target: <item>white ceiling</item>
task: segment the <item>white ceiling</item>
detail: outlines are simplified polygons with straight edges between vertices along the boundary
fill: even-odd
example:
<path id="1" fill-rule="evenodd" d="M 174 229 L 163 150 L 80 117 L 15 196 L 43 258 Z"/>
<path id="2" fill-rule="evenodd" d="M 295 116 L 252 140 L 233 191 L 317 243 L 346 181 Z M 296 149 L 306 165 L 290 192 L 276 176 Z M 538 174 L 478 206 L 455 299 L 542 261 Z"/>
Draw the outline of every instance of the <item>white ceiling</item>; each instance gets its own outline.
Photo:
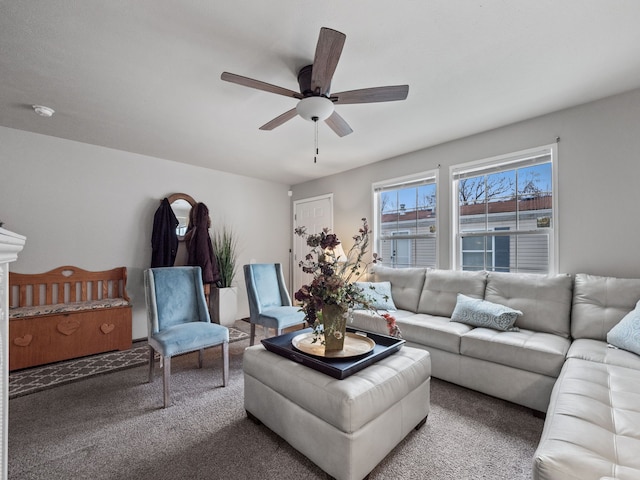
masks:
<path id="1" fill-rule="evenodd" d="M 640 87 L 640 1 L 634 0 L 350 0 L 108 0 L 7 0 L 0 3 L 0 125 L 289 184 L 295 184 L 596 99 Z M 295 106 L 296 100 L 220 81 L 220 74 L 225 70 L 297 91 L 297 70 L 312 62 L 319 31 L 324 26 L 346 33 L 347 40 L 331 86 L 334 92 L 385 85 L 410 84 L 409 98 L 401 102 L 336 106 L 337 110 L 355 132 L 340 139 L 323 123 L 319 130 L 320 153 L 317 164 L 313 163 L 314 125 L 297 117 L 272 131 L 257 130 L 266 122 Z M 30 105 L 43 104 L 57 110 L 51 119 L 38 117 Z"/>

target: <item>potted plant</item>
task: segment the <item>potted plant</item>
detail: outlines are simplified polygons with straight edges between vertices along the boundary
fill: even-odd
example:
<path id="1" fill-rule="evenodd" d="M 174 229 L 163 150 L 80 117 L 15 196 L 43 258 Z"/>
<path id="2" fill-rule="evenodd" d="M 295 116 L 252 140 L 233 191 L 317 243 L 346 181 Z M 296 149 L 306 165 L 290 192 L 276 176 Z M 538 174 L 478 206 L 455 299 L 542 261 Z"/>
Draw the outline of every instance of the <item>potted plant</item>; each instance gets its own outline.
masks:
<path id="1" fill-rule="evenodd" d="M 222 228 L 215 231 L 212 236 L 212 243 L 214 255 L 216 259 L 221 278 L 217 285 L 215 285 L 211 292 L 211 310 L 212 320 L 222 325 L 229 326 L 233 325 L 236 319 L 237 309 L 237 287 L 233 283 L 237 270 L 237 240 L 233 231 L 225 225 Z"/>

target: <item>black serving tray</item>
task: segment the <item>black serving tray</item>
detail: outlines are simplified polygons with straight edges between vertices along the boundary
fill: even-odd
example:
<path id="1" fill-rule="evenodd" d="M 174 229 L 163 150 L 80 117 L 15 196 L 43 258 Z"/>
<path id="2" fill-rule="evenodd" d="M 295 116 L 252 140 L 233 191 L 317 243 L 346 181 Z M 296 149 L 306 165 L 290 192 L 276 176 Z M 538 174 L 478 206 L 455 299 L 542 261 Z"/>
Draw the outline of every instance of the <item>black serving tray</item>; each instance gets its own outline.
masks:
<path id="1" fill-rule="evenodd" d="M 373 350 L 361 356 L 346 358 L 325 358 L 309 355 L 296 349 L 292 345 L 292 340 L 295 336 L 313 331 L 312 328 L 300 330 L 282 335 L 261 340 L 265 348 L 270 351 L 335 378 L 341 380 L 398 351 L 406 341 L 404 340 L 389 336 L 366 332 L 364 332 L 347 326 L 347 331 L 365 335 L 373 340 L 376 344 Z"/>

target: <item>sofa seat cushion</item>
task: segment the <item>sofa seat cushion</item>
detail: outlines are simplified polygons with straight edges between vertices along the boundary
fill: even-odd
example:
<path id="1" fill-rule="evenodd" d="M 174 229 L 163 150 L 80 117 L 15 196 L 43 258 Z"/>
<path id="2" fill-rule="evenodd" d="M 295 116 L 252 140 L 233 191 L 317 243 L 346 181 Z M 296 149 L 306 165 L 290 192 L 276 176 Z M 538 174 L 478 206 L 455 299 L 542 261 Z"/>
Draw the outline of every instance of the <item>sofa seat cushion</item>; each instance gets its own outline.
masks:
<path id="1" fill-rule="evenodd" d="M 458 354 L 460 351 L 460 340 L 463 335 L 471 331 L 474 327 L 456 322 L 451 322 L 448 317 L 433 316 L 426 314 L 416 314 L 411 316 L 395 319 L 402 333 L 402 337 L 409 342 L 417 343 L 426 347 L 433 347 L 445 351 Z"/>
<path id="2" fill-rule="evenodd" d="M 450 270 L 428 269 L 427 271 L 423 289 L 420 298 L 417 313 L 426 313 L 431 315 L 451 317 L 457 302 L 457 295 L 460 293 L 472 298 L 483 299 L 485 291 L 487 273 L 483 271 L 478 272 Z"/>
<path id="3" fill-rule="evenodd" d="M 570 316 L 572 301 L 572 293 L 573 281 L 572 276 L 567 274 L 555 275 L 524 274 L 520 273 L 489 272 L 485 293 L 485 300 L 509 307 L 524 312 L 516 321 L 515 326 L 523 329 L 554 334 L 568 338 L 570 334 Z"/>
<path id="4" fill-rule="evenodd" d="M 567 354 L 567 358 L 576 358 L 600 363 L 632 368 L 640 370 L 640 356 L 627 351 L 610 346 L 605 342 L 597 340 L 587 339 L 576 339 L 571 345 Z"/>
<path id="5" fill-rule="evenodd" d="M 389 313 L 385 309 L 377 312 L 368 310 L 354 310 L 351 321 L 347 325 L 347 326 L 365 331 L 386 335 L 389 335 L 389 332 L 386 319 L 380 315 L 384 313 Z M 398 310 L 390 313 L 396 320 L 408 317 L 415 315 L 415 313 L 404 310 Z"/>
<path id="6" fill-rule="evenodd" d="M 460 336 L 472 330 L 470 326 L 455 322 L 450 322 L 449 317 L 438 317 L 425 314 L 417 314 L 404 310 L 399 310 L 392 313 L 401 332 L 402 338 L 409 342 L 435 348 L 457 354 L 460 354 Z M 354 328 L 385 335 L 389 335 L 386 319 L 377 314 L 363 310 L 356 310 L 353 314 L 353 320 L 348 325 Z"/>
<path id="7" fill-rule="evenodd" d="M 574 358 L 568 358 L 553 390 L 540 443 L 534 457 L 534 480 L 597 479 L 610 477 L 619 480 L 628 480 L 640 478 L 640 403 L 640 370 Z"/>
<path id="8" fill-rule="evenodd" d="M 517 332 L 506 332 L 485 328 L 476 328 L 462 336 L 460 346 L 460 353 L 463 355 L 557 378 L 561 370 L 566 354 L 570 345 L 570 340 L 556 335 L 521 329 Z"/>
<path id="9" fill-rule="evenodd" d="M 129 301 L 123 298 L 107 298 L 103 299 L 80 302 L 62 303 L 50 305 L 44 305 L 9 308 L 9 318 L 21 318 L 45 315 L 52 315 L 77 312 L 81 311 L 103 309 L 108 308 L 127 307 L 131 305 Z"/>
<path id="10" fill-rule="evenodd" d="M 303 312 L 297 307 L 284 305 L 282 306 L 272 306 L 263 308 L 259 315 L 262 324 L 272 328 L 284 328 L 302 323 L 306 320 Z"/>
<path id="11" fill-rule="evenodd" d="M 221 325 L 209 322 L 200 321 L 191 322 L 173 325 L 161 331 L 150 336 L 148 342 L 157 352 L 161 352 L 166 357 L 170 357 L 184 353 L 191 352 L 200 349 L 216 346 L 229 341 L 229 332 L 227 328 Z"/>

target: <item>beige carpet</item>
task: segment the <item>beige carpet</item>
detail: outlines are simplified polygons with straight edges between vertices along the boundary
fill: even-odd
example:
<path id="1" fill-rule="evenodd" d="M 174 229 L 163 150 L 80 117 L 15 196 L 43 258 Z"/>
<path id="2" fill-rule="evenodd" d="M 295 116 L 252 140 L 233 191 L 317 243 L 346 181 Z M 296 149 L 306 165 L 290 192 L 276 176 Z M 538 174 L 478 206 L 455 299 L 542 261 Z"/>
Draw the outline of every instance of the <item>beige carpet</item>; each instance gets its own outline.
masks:
<path id="1" fill-rule="evenodd" d="M 209 349 L 203 369 L 197 369 L 197 354 L 178 357 L 172 365 L 172 407 L 162 410 L 162 383 L 160 375 L 153 384 L 146 383 L 146 368 L 142 366 L 97 376 L 13 399 L 9 403 L 9 479 L 143 479 L 326 479 L 321 470 L 264 426 L 256 425 L 246 418 L 243 406 L 242 354 L 249 341 L 244 340 L 230 345 L 231 361 L 230 385 L 222 389 L 220 349 Z M 370 476 L 370 480 L 395 479 L 530 479 L 532 457 L 541 433 L 543 421 L 527 409 L 444 382 L 432 379 L 431 413 L 425 426 L 420 431 L 414 431 L 389 454 Z"/>
<path id="2" fill-rule="evenodd" d="M 9 399 L 14 398 L 75 381 L 81 380 L 93 376 L 112 372 L 145 364 L 148 362 L 148 349 L 146 340 L 133 343 L 132 348 L 124 351 L 109 352 L 15 371 L 9 373 Z M 243 330 L 243 322 L 239 322 L 240 328 L 229 327 L 230 343 L 247 339 L 249 334 Z"/>

